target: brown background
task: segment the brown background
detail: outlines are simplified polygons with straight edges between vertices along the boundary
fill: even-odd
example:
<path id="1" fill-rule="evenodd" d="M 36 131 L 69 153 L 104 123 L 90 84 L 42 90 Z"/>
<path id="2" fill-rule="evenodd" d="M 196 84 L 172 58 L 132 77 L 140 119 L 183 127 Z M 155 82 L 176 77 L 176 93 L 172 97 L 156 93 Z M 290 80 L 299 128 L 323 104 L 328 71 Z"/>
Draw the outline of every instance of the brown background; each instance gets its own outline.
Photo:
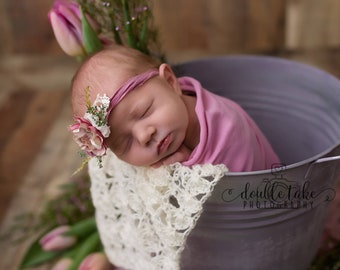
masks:
<path id="1" fill-rule="evenodd" d="M 66 130 L 66 125 L 72 120 L 68 99 L 68 88 L 70 79 L 78 64 L 72 59 L 64 55 L 55 40 L 47 19 L 47 13 L 53 2 L 52 0 L 39 0 L 23 1 L 1 0 L 0 5 L 0 127 L 0 221 L 2 225 L 0 233 L 6 232 L 16 214 L 26 210 L 38 211 L 43 203 L 56 192 L 55 186 L 68 180 L 80 161 L 76 153 L 76 148 Z M 272 55 L 287 58 L 319 67 L 335 75 L 340 77 L 340 1 L 336 0 L 153 0 L 154 15 L 163 49 L 170 63 L 176 63 L 208 56 L 239 54 L 255 54 Z M 6 241 L 0 241 L 0 269 L 16 269 L 26 244 L 15 246 Z"/>
<path id="2" fill-rule="evenodd" d="M 241 53 L 270 54 L 278 54 L 286 52 L 295 53 L 309 53 L 314 54 L 318 52 L 331 53 L 339 49 L 340 43 L 340 5 L 339 0 L 212 0 L 153 0 L 154 17 L 159 30 L 164 49 L 171 60 L 181 61 L 206 55 Z M 0 4 L 0 29 L 1 35 L 0 52 L 1 56 L 24 54 L 37 56 L 48 55 L 54 56 L 63 54 L 56 43 L 47 20 L 47 13 L 53 2 L 52 0 L 38 0 L 18 2 L 19 1 L 2 0 Z"/>

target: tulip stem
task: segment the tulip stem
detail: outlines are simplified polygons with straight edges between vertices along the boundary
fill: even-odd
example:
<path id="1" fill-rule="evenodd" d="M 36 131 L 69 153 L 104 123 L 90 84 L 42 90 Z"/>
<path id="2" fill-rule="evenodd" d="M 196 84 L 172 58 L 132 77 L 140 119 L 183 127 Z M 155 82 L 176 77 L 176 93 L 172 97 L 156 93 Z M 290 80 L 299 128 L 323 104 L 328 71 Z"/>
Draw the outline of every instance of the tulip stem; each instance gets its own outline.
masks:
<path id="1" fill-rule="evenodd" d="M 122 0 L 123 11 L 124 21 L 124 26 L 127 33 L 127 41 L 129 46 L 135 49 L 138 49 L 134 36 L 133 31 L 132 22 L 131 17 L 129 12 L 129 8 L 128 4 L 126 0 Z"/>
<path id="2" fill-rule="evenodd" d="M 99 251 L 101 247 L 101 244 L 98 232 L 93 232 L 87 239 L 81 243 L 72 263 L 68 270 L 77 270 L 80 264 L 85 257 L 91 253 Z"/>
<path id="3" fill-rule="evenodd" d="M 118 32 L 116 24 L 114 18 L 113 13 L 110 13 L 111 29 L 113 33 L 115 42 L 120 45 L 124 44 L 123 43 L 121 38 Z"/>
<path id="4" fill-rule="evenodd" d="M 150 53 L 147 47 L 148 31 L 148 16 L 149 11 L 147 9 L 144 14 L 142 19 L 142 23 L 141 28 L 139 34 L 139 49 L 143 52 L 149 55 Z"/>
<path id="5" fill-rule="evenodd" d="M 69 230 L 62 235 L 69 236 L 74 236 L 79 238 L 84 237 L 88 235 L 93 232 L 97 231 L 96 222 L 94 217 L 90 217 L 71 226 Z"/>

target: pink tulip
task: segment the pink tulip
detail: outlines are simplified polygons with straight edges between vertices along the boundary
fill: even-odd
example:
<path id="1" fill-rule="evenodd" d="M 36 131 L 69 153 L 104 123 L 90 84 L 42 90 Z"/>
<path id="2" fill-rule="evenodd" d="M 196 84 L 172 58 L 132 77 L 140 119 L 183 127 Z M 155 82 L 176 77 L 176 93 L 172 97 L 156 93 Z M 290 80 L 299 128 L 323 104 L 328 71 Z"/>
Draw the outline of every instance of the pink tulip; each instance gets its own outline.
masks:
<path id="1" fill-rule="evenodd" d="M 65 249 L 75 244 L 76 240 L 76 238 L 72 236 L 67 236 L 63 235 L 64 233 L 68 231 L 70 227 L 68 226 L 61 226 L 51 231 L 41 238 L 39 242 L 42 247 L 43 250 L 48 251 L 57 251 Z"/>
<path id="2" fill-rule="evenodd" d="M 74 1 L 60 0 L 56 0 L 48 14 L 49 19 L 56 39 L 63 51 L 67 54 L 73 56 L 83 56 L 86 54 L 83 42 L 81 20 L 81 14 L 78 3 Z M 88 15 L 87 18 L 93 29 L 98 29 L 97 25 Z"/>
<path id="3" fill-rule="evenodd" d="M 100 252 L 96 252 L 98 253 L 93 253 L 88 255 L 82 262 L 79 267 L 78 270 L 108 270 L 112 269 L 112 266 L 108 260 L 105 254 Z"/>
<path id="4" fill-rule="evenodd" d="M 68 258 L 64 258 L 60 259 L 53 267 L 52 270 L 67 270 L 72 263 L 72 260 Z"/>

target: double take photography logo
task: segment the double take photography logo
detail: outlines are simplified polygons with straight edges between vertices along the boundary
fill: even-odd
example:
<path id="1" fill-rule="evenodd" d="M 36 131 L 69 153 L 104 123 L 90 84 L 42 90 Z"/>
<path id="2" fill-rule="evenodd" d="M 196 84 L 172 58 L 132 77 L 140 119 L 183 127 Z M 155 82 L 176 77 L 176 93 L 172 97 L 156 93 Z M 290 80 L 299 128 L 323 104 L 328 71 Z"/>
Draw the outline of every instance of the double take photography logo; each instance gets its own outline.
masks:
<path id="1" fill-rule="evenodd" d="M 288 209 L 311 208 L 315 207 L 317 202 L 328 202 L 333 200 L 335 196 L 335 189 L 327 187 L 317 190 L 313 189 L 310 179 L 306 179 L 303 181 L 295 181 L 285 178 L 285 167 L 280 164 L 277 164 L 272 167 L 271 174 L 272 177 L 265 178 L 259 183 L 256 181 L 243 183 L 243 187 L 237 189 L 232 187 L 225 189 L 222 193 L 222 200 L 227 203 L 240 203 L 244 209 Z"/>

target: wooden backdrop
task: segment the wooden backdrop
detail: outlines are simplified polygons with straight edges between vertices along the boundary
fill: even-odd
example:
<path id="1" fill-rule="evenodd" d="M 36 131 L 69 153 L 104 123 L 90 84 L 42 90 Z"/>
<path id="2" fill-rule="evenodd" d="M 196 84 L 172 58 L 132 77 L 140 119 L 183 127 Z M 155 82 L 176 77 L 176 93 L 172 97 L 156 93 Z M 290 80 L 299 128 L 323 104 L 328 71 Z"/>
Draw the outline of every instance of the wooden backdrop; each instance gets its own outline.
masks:
<path id="1" fill-rule="evenodd" d="M 156 23 L 159 27 L 164 49 L 169 55 L 178 54 L 202 55 L 240 53 L 275 53 L 286 50 L 292 51 L 317 50 L 338 50 L 340 45 L 340 1 L 335 0 L 200 0 L 152 0 Z M 0 5 L 0 31 L 1 35 L 0 54 L 26 53 L 31 54 L 58 54 L 60 51 L 54 39 L 47 21 L 47 12 L 54 0 L 43 0 L 21 1 L 1 0 Z"/>

